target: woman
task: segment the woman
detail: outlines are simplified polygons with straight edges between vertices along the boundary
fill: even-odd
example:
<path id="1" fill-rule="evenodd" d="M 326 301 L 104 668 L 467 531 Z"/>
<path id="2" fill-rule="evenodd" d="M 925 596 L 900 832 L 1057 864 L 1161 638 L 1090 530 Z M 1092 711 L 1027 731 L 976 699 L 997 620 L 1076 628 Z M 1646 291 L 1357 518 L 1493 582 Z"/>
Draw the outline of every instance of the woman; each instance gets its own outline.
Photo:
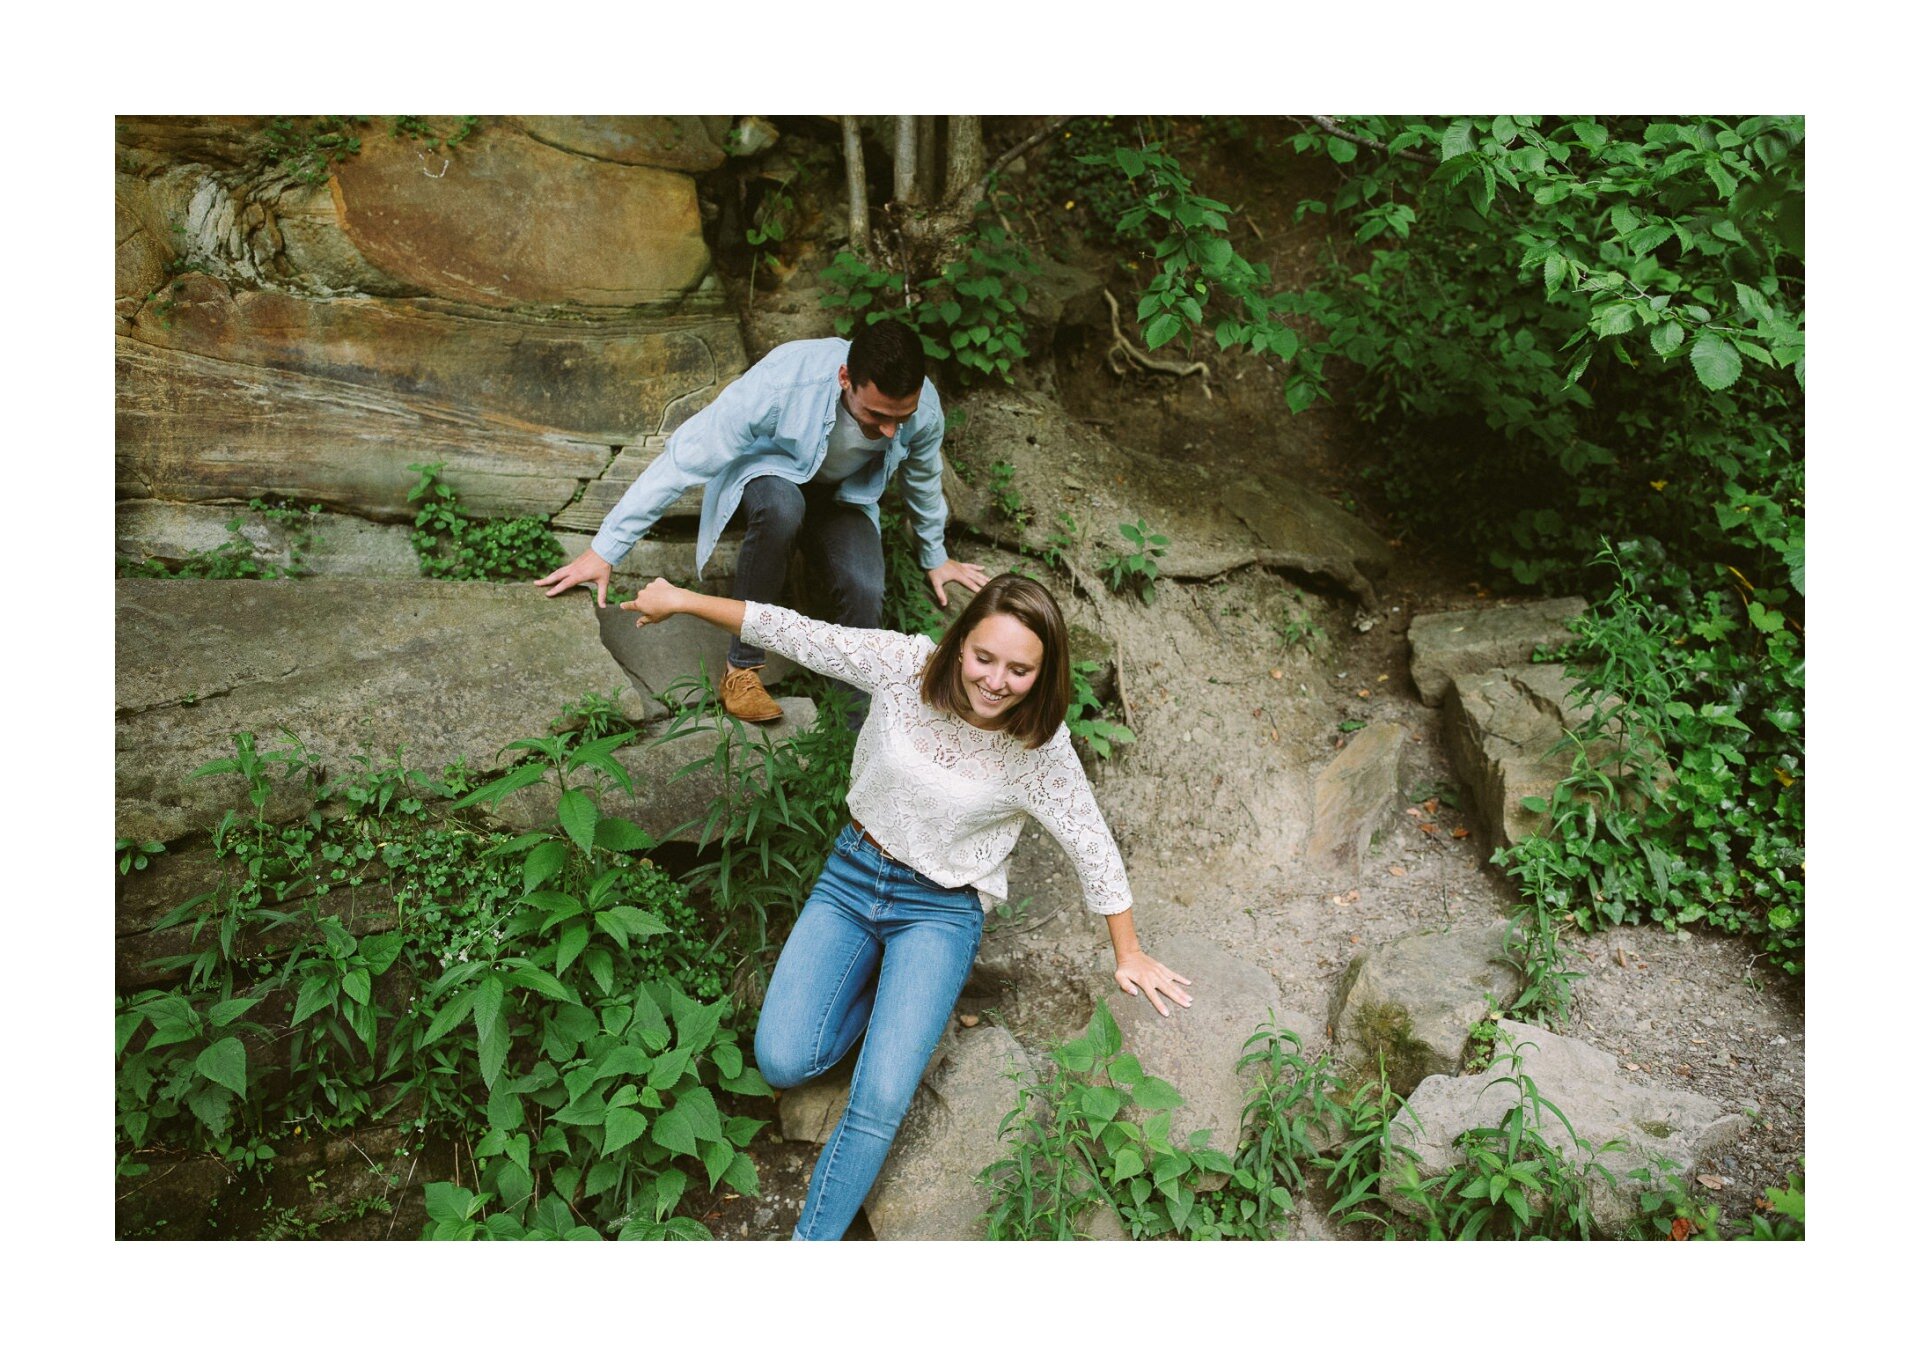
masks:
<path id="1" fill-rule="evenodd" d="M 621 608 L 638 613 L 637 626 L 688 613 L 871 694 L 871 711 L 853 749 L 848 807 L 852 813 L 776 964 L 755 1038 L 760 1073 L 775 1087 L 791 1087 L 824 1073 L 865 1033 L 846 1110 L 823 1147 L 794 1238 L 841 1238 L 875 1180 L 977 954 L 986 898 L 1005 900 L 1007 860 L 1026 816 L 1040 821 L 1072 859 L 1089 907 L 1107 918 L 1119 986 L 1168 1014 L 1165 998 L 1189 1007 L 1188 980 L 1143 953 L 1132 926 L 1126 873 L 1063 725 L 1072 674 L 1064 623 L 1053 596 L 1033 580 L 1002 573 L 981 590 L 937 645 L 923 637 L 830 625 L 776 606 L 701 595 L 658 579 Z"/>

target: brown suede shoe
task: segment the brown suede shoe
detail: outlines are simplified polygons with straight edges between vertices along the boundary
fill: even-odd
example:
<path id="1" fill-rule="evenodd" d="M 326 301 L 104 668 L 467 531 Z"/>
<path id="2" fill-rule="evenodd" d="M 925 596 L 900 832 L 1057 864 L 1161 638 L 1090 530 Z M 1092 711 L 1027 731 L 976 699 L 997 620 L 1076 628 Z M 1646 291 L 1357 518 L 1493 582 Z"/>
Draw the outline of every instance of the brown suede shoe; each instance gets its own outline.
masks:
<path id="1" fill-rule="evenodd" d="M 736 668 L 728 666 L 721 688 L 722 703 L 726 711 L 737 719 L 751 723 L 763 723 L 782 719 L 783 710 L 766 692 L 759 677 L 757 668 Z"/>

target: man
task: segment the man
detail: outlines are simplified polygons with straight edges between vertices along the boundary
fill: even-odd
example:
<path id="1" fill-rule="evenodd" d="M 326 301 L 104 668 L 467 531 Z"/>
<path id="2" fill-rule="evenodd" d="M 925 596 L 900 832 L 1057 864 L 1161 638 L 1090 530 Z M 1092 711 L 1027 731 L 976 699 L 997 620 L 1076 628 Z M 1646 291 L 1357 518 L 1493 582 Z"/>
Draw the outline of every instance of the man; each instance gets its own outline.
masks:
<path id="1" fill-rule="evenodd" d="M 878 626 L 885 569 L 876 504 L 896 468 L 904 467 L 903 493 L 917 540 L 917 559 L 943 608 L 949 582 L 977 591 L 989 580 L 980 565 L 949 560 L 943 543 L 947 508 L 941 488 L 943 416 L 917 334 L 899 321 L 881 320 L 847 341 L 835 338 L 792 342 L 777 347 L 681 426 L 606 518 L 588 551 L 538 582 L 552 597 L 580 584 L 595 587 L 603 608 L 612 569 L 684 491 L 705 482 L 695 564 L 702 574 L 720 533 L 739 508 L 746 513 L 733 596 L 744 601 L 779 602 L 791 548 L 798 543 L 830 598 L 831 621 L 857 627 Z M 735 638 L 720 691 L 726 711 L 744 721 L 771 721 L 782 714 L 758 678 L 764 652 Z"/>

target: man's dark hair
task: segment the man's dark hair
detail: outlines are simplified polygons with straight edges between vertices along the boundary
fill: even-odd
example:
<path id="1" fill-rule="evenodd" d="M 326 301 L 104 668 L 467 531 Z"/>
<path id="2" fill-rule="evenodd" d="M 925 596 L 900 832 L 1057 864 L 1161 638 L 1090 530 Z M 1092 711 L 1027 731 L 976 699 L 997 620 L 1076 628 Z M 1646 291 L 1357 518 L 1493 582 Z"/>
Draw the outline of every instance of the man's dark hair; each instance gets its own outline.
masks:
<path id="1" fill-rule="evenodd" d="M 889 398 L 902 399 L 919 394 L 926 374 L 924 350 L 917 332 L 897 320 L 882 319 L 867 326 L 854 336 L 846 361 L 849 383 L 856 390 L 870 383 Z"/>

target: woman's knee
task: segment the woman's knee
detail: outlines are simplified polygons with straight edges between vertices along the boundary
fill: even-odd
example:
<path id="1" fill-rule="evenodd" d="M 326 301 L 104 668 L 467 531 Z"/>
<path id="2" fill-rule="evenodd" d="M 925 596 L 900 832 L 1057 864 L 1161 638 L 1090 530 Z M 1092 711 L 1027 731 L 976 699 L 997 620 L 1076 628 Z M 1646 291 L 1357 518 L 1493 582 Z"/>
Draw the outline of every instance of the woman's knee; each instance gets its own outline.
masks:
<path id="1" fill-rule="evenodd" d="M 782 1090 L 794 1087 L 806 1082 L 816 1074 L 810 1055 L 795 1042 L 784 1038 L 763 1022 L 755 1037 L 754 1048 L 755 1063 L 762 1077 L 774 1088 Z"/>

